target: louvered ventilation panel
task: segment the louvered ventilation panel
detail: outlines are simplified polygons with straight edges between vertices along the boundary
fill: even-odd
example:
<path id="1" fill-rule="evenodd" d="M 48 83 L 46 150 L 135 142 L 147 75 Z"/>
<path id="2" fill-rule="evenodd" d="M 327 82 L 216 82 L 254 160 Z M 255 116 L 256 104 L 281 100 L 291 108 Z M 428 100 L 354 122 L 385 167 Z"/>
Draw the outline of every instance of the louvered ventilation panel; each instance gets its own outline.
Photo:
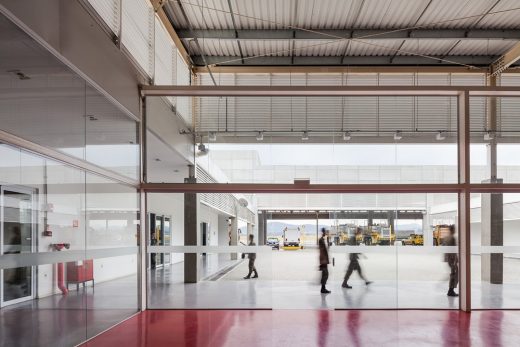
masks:
<path id="1" fill-rule="evenodd" d="M 154 43 L 154 17 L 150 2 L 146 0 L 124 0 L 122 3 L 122 43 L 136 62 L 149 77 L 153 77 Z"/>
<path id="2" fill-rule="evenodd" d="M 381 97 L 310 97 L 236 98 L 201 98 L 198 115 L 198 131 L 257 131 L 261 130 L 290 132 L 308 130 L 317 132 L 321 131 L 342 130 L 361 131 L 361 135 L 376 135 L 380 132 L 407 131 L 457 131 L 457 101 L 456 97 Z M 354 73 L 338 74 L 278 74 L 246 74 L 242 75 L 224 74 L 215 75 L 220 85 L 258 85 L 269 86 L 290 85 L 294 86 L 317 85 L 340 85 L 363 86 L 390 85 L 463 85 L 482 86 L 486 84 L 485 76 L 481 74 L 358 74 Z M 520 123 L 517 116 L 517 100 L 512 98 L 498 101 L 499 129 L 520 129 Z M 470 100 L 471 114 L 471 131 L 482 131 L 486 129 L 486 116 L 487 98 L 473 96 Z M 501 85 L 520 85 L 520 78 L 513 74 L 502 76 Z M 200 85 L 211 85 L 212 83 L 207 74 L 202 74 L 200 80 Z"/>
<path id="3" fill-rule="evenodd" d="M 189 126 L 192 126 L 192 97 L 177 97 L 176 104 L 176 110 L 177 112 Z M 176 79 L 177 77 L 176 85 L 182 85 L 187 86 L 191 84 L 191 73 L 184 61 L 177 52 L 176 67 Z"/>
<path id="4" fill-rule="evenodd" d="M 114 34 L 119 35 L 120 17 L 120 0 L 87 0 L 90 4 L 95 10 L 103 21 L 104 21 Z"/>

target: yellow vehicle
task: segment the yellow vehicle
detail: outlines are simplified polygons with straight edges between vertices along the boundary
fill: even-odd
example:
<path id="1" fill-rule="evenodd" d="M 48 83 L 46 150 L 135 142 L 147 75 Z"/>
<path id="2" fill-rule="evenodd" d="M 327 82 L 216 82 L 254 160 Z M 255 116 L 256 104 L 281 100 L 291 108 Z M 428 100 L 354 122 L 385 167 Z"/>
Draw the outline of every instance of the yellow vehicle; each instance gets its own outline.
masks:
<path id="1" fill-rule="evenodd" d="M 381 236 L 377 227 L 367 226 L 369 227 L 363 227 L 361 228 L 361 232 L 356 233 L 356 244 L 372 245 L 376 245 L 380 243 L 380 238 Z"/>
<path id="2" fill-rule="evenodd" d="M 403 245 L 422 246 L 424 242 L 423 235 L 419 234 L 410 234 L 410 235 L 407 239 L 403 240 Z"/>
<path id="3" fill-rule="evenodd" d="M 443 241 L 444 238 L 449 235 L 449 229 L 450 225 L 442 224 L 443 225 L 438 225 L 434 226 L 433 235 L 433 244 L 434 246 L 438 246 L 442 245 Z"/>
<path id="4" fill-rule="evenodd" d="M 341 224 L 343 225 L 332 226 L 331 229 L 331 234 L 333 241 L 334 239 L 334 244 L 339 245 L 347 245 L 349 244 L 352 237 L 354 237 L 355 233 L 356 227 L 348 224 Z"/>
<path id="5" fill-rule="evenodd" d="M 391 227 L 383 227 L 377 226 L 377 231 L 379 235 L 379 244 L 382 245 L 394 245 L 396 238 L 395 232 L 393 231 Z"/>

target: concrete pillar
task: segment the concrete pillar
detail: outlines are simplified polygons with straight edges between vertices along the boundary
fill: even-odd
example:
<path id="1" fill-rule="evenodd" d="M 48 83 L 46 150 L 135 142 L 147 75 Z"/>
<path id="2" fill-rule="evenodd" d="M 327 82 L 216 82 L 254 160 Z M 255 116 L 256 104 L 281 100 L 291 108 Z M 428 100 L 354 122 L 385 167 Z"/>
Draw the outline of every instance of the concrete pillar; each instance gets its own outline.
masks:
<path id="1" fill-rule="evenodd" d="M 388 224 L 391 228 L 391 229 L 395 234 L 395 217 L 397 212 L 395 211 L 388 211 L 388 217 L 387 215 Z"/>
<path id="2" fill-rule="evenodd" d="M 267 235 L 266 237 L 267 225 L 267 215 L 264 211 L 264 213 L 259 213 L 258 216 L 258 245 L 265 245 L 266 243 Z"/>
<path id="3" fill-rule="evenodd" d="M 195 246 L 199 245 L 199 222 L 198 218 L 199 198 L 197 193 L 184 193 L 184 245 L 189 246 Z M 199 255 L 196 253 L 186 253 L 184 256 L 184 283 L 197 283 L 199 279 Z M 196 183 L 194 167 L 190 165 L 190 172 L 189 177 L 185 179 L 185 183 Z"/>
<path id="4" fill-rule="evenodd" d="M 481 246 L 503 246 L 503 194 L 481 194 Z M 487 150 L 487 166 L 489 178 L 482 183 L 503 183 L 502 179 L 497 178 L 497 141 L 496 137 L 497 121 L 497 102 L 496 97 L 488 97 L 488 103 L 486 122 L 486 128 L 490 132 L 491 138 L 486 146 Z M 503 253 L 481 254 L 481 272 L 482 280 L 495 284 L 503 284 Z M 492 86 L 496 86 L 496 76 L 490 76 L 488 79 L 488 85 Z"/>
<path id="5" fill-rule="evenodd" d="M 426 213 L 423 217 L 423 244 L 426 246 L 433 246 L 433 230 L 434 226 L 433 219 L 431 213 L 431 208 L 434 204 L 433 198 L 433 194 L 426 194 Z"/>
<path id="6" fill-rule="evenodd" d="M 373 216 L 374 212 L 372 210 L 368 210 L 367 213 L 367 218 L 368 226 L 372 226 L 373 224 Z"/>
<path id="7" fill-rule="evenodd" d="M 481 196 L 481 246 L 503 246 L 503 195 L 499 193 L 483 193 Z M 481 256 L 481 277 L 483 281 L 488 281 L 494 284 L 503 284 L 503 253 L 497 253 L 487 254 L 483 253 Z M 493 181 L 491 180 L 486 180 L 482 183 L 502 183 L 502 179 Z"/>
<path id="8" fill-rule="evenodd" d="M 228 217 L 224 215 L 219 215 L 218 218 L 218 245 L 221 246 L 228 246 L 229 244 L 229 228 Z"/>
<path id="9" fill-rule="evenodd" d="M 238 244 L 238 221 L 237 217 L 230 217 L 230 236 L 231 234 L 229 246 L 237 246 Z M 238 260 L 237 253 L 231 253 L 231 260 Z"/>

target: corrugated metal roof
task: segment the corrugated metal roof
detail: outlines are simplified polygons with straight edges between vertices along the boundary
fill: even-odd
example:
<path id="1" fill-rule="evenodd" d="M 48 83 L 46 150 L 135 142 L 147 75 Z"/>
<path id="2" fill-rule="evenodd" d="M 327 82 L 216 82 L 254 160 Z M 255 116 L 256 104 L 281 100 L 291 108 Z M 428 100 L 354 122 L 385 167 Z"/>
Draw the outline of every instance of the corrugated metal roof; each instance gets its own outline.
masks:
<path id="1" fill-rule="evenodd" d="M 520 22 L 519 18 L 520 14 L 520 11 L 512 11 L 510 12 L 500 13 L 487 15 L 476 27 L 479 28 L 493 28 L 497 27 L 515 29 L 520 29 Z M 517 0 L 501 0 L 493 10 L 493 12 L 506 10 L 520 7 L 520 2 Z"/>
<path id="2" fill-rule="evenodd" d="M 238 29 L 279 29 L 291 25 L 305 28 L 322 29 L 367 28 L 371 29 L 390 28 L 403 28 L 413 26 L 419 19 L 418 25 L 425 25 L 442 22 L 434 28 L 467 28 L 477 23 L 477 28 L 518 28 L 520 24 L 518 20 L 519 11 L 515 11 L 489 15 L 484 18 L 480 16 L 489 11 L 502 11 L 519 7 L 518 0 L 503 0 L 493 8 L 495 0 L 433 0 L 428 8 L 429 0 L 355 0 L 349 1 L 335 0 L 230 0 Z M 182 0 L 182 4 L 193 29 L 232 29 L 233 25 L 227 0 Z M 174 16 L 175 28 L 187 28 L 187 23 L 179 16 Z M 464 18 L 454 21 L 446 20 Z"/>
<path id="3" fill-rule="evenodd" d="M 410 53 L 414 53 L 428 55 L 437 55 L 445 53 L 458 41 L 456 40 L 406 40 L 401 49 L 398 55 L 410 55 Z"/>
<path id="4" fill-rule="evenodd" d="M 386 40 L 382 41 L 378 40 L 357 40 L 350 43 L 349 49 L 347 54 L 351 56 L 376 56 L 393 55 L 399 48 L 403 40 Z"/>
<path id="5" fill-rule="evenodd" d="M 240 41 L 244 56 L 253 56 L 261 54 L 267 54 L 267 56 L 291 56 L 291 42 L 287 40 L 242 40 Z"/>
<path id="6" fill-rule="evenodd" d="M 295 48 L 294 55 L 297 56 L 338 56 L 343 55 L 347 46 L 348 42 L 347 40 L 343 40 L 317 41 L 316 40 L 312 41 L 295 41 L 294 50 Z"/>
<path id="7" fill-rule="evenodd" d="M 506 40 L 463 40 L 457 44 L 458 40 L 356 40 L 348 43 L 348 40 L 300 40 L 294 41 L 294 56 L 343 56 L 347 48 L 347 56 L 383 56 L 396 54 L 409 56 L 415 54 L 437 56 L 444 55 L 449 51 L 451 55 L 501 55 L 515 45 L 516 41 Z M 240 40 L 244 56 L 291 56 L 292 44 L 291 40 Z M 200 47 L 206 56 L 240 56 L 237 40 L 221 39 L 198 39 Z M 183 40 L 191 55 L 201 55 L 196 44 L 187 40 Z"/>
<path id="8" fill-rule="evenodd" d="M 500 55 L 504 53 L 509 49 L 515 45 L 516 41 L 510 41 L 502 40 L 504 41 L 488 40 L 468 40 L 466 41 L 461 41 L 451 52 L 452 55 Z"/>

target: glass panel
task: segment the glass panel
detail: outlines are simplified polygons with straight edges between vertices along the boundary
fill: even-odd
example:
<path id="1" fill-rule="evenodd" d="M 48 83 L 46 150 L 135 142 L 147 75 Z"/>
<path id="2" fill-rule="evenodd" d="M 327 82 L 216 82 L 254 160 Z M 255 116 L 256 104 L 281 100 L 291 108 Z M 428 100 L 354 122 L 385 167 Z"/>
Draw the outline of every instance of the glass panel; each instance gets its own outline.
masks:
<path id="1" fill-rule="evenodd" d="M 520 285 L 518 265 L 520 261 L 520 235 L 518 231 L 518 220 L 520 216 L 520 194 L 514 193 L 484 193 L 471 195 L 471 244 L 472 250 L 471 254 L 472 284 L 472 307 L 478 309 L 516 309 L 520 307 L 520 300 L 517 295 Z"/>
<path id="2" fill-rule="evenodd" d="M 477 109 L 471 109 L 471 179 L 472 183 L 520 183 L 520 160 L 516 154 L 520 149 L 520 124 L 517 116 L 520 109 L 520 97 L 497 97 L 493 98 L 473 97 L 471 105 L 475 105 Z"/>
<path id="3" fill-rule="evenodd" d="M 87 338 L 94 336 L 111 326 L 127 318 L 138 310 L 138 286 L 137 271 L 138 267 L 137 250 L 139 200 L 136 189 L 92 174 L 86 174 L 86 195 L 87 253 L 96 250 L 110 249 L 111 254 L 122 250 L 125 255 L 96 258 L 88 258 L 82 262 L 74 265 L 79 276 L 77 280 L 85 289 L 87 297 Z"/>
<path id="4" fill-rule="evenodd" d="M 68 270 L 68 262 L 61 257 L 68 252 L 73 258 L 82 259 L 85 253 L 85 228 L 83 220 L 85 177 L 81 171 L 0 143 L 0 232 L 1 254 L 18 255 L 14 260 L 15 265 L 8 265 L 0 270 L 0 320 L 24 328 L 3 330 L 2 343 L 8 345 L 75 345 L 85 340 L 84 292 L 71 285 L 72 276 Z M 43 262 L 34 253 L 43 253 L 52 258 L 55 262 Z M 23 266 L 15 266 L 23 262 Z"/>
<path id="5" fill-rule="evenodd" d="M 173 252 L 171 266 L 159 266 L 161 247 L 154 247 L 149 256 L 149 302 L 152 308 L 199 308 L 346 309 L 384 309 L 407 308 L 458 309 L 458 299 L 447 296 L 450 285 L 449 277 L 453 267 L 453 281 L 459 277 L 451 259 L 458 259 L 457 237 L 458 205 L 457 194 L 216 194 L 199 194 L 195 201 L 180 194 L 148 194 L 149 221 L 172 212 L 172 240 L 174 245 L 190 245 L 184 239 L 187 228 L 197 227 L 197 238 L 190 241 L 197 246 L 192 252 L 183 247 L 163 248 L 166 253 Z M 255 250 L 256 255 L 251 263 L 246 247 L 244 259 L 230 252 L 228 246 L 250 244 L 249 235 L 260 248 Z M 184 220 L 176 225 L 175 218 L 185 218 L 184 207 L 194 211 L 193 201 L 197 204 L 197 222 L 192 226 Z M 324 288 L 333 293 L 320 295 L 321 274 L 329 274 Z M 152 236 L 158 231 L 150 226 L 150 241 L 157 245 Z M 328 247 L 328 265 L 324 248 Z M 328 236 L 321 239 L 323 228 Z M 193 279 L 195 268 L 199 280 Z M 455 233 L 451 237 L 450 226 Z"/>
<path id="6" fill-rule="evenodd" d="M 139 148 L 138 123 L 120 110 L 103 95 L 98 92 L 93 87 L 88 86 L 86 92 L 86 151 L 85 156 L 86 160 L 95 164 L 123 175 L 137 180 L 139 176 Z"/>

